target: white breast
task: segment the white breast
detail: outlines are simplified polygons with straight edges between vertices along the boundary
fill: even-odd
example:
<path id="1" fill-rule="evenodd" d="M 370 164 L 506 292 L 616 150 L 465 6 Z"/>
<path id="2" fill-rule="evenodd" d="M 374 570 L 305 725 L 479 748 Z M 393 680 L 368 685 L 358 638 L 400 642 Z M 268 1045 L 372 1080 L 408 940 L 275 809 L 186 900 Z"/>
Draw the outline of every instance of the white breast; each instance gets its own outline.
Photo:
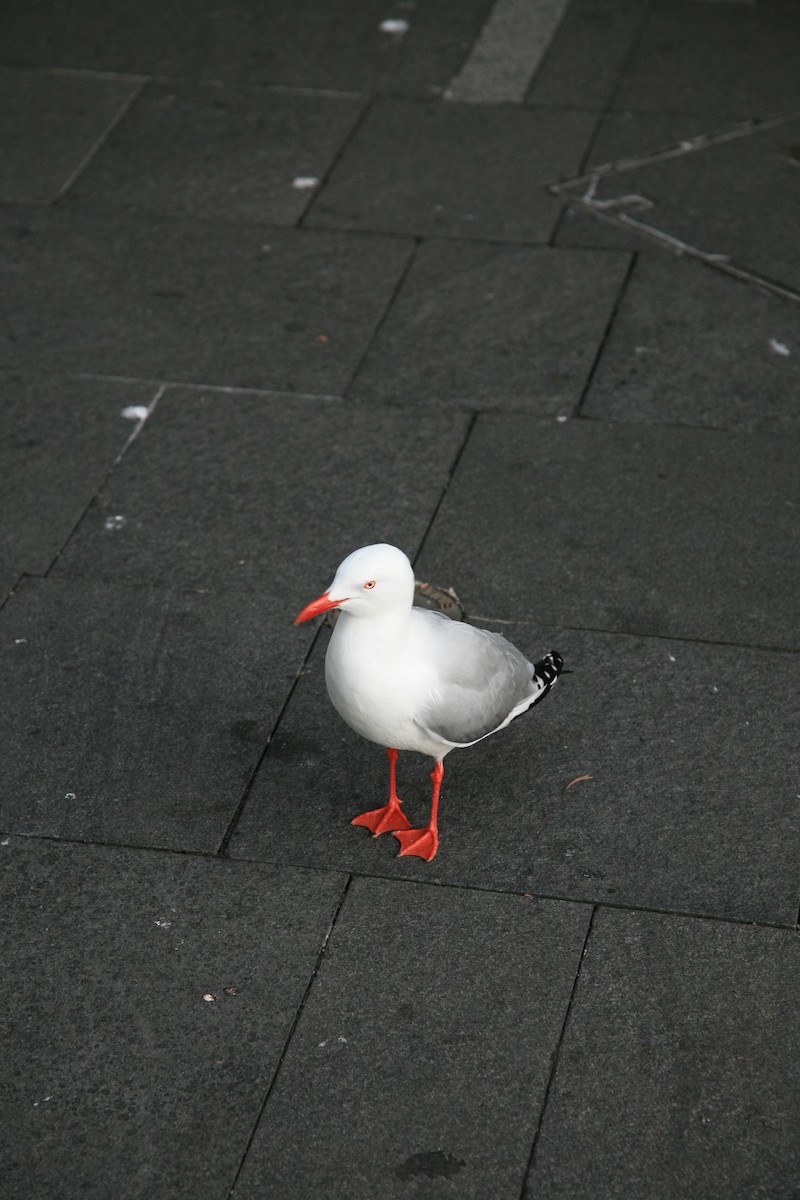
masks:
<path id="1" fill-rule="evenodd" d="M 409 621 L 358 620 L 342 612 L 334 628 L 325 661 L 326 684 L 331 702 L 348 725 L 365 738 L 382 746 L 420 752 L 440 759 L 452 747 L 426 735 L 415 720 L 435 684 L 432 668 L 412 652 Z"/>

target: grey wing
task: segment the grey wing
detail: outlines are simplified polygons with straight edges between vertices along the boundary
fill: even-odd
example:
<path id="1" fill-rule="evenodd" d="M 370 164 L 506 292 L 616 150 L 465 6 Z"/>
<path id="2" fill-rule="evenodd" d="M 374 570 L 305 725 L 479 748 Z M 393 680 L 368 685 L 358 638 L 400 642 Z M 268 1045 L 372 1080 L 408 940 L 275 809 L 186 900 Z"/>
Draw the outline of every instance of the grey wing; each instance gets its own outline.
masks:
<path id="1" fill-rule="evenodd" d="M 436 629 L 435 660 L 438 681 L 417 719 L 428 733 L 458 745 L 467 745 L 498 729 L 518 706 L 534 696 L 536 689 L 533 680 L 534 668 L 519 650 L 498 634 L 444 618 L 434 618 L 445 623 Z"/>

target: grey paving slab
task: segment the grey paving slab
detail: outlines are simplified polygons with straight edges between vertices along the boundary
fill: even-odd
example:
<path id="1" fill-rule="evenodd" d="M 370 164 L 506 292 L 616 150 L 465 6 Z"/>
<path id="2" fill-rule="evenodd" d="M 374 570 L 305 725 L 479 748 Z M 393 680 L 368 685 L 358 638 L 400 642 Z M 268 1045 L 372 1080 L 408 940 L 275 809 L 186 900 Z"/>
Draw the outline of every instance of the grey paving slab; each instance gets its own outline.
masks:
<path id="1" fill-rule="evenodd" d="M 532 80 L 526 99 L 526 103 L 604 108 L 612 99 L 620 74 L 636 44 L 648 7 L 648 0 L 572 0 L 547 55 Z"/>
<path id="2" fill-rule="evenodd" d="M 321 1195 L 351 1200 L 445 1194 L 466 1198 L 517 1198 L 588 924 L 588 908 L 456 890 L 445 891 L 386 881 L 357 880 L 349 892 L 234 1194 L 237 1199 Z"/>
<path id="3" fill-rule="evenodd" d="M 798 601 L 794 580 L 798 555 L 796 442 L 764 436 L 701 429 L 575 420 L 560 425 L 518 414 L 488 414 L 479 418 L 417 566 L 423 574 L 460 582 L 455 586 L 472 613 L 494 618 L 534 618 L 550 624 L 798 649 Z"/>
<path id="4" fill-rule="evenodd" d="M 447 756 L 440 812 L 440 850 L 432 863 L 397 857 L 397 841 L 389 835 L 374 840 L 349 823 L 354 815 L 384 803 L 389 781 L 383 751 L 352 733 L 330 706 L 324 686 L 321 647 L 316 648 L 262 764 L 229 850 L 236 857 L 319 866 L 444 884 L 492 888 L 793 925 L 800 895 L 796 865 L 800 844 L 797 818 L 795 701 L 800 665 L 792 655 L 514 624 L 495 627 L 532 657 L 557 647 L 571 671 L 537 710 L 479 745 Z M 429 762 L 415 754 L 400 754 L 397 788 L 413 824 L 426 822 L 430 799 Z"/>
<path id="5" fill-rule="evenodd" d="M 379 100 L 353 138 L 310 211 L 305 223 L 314 226 L 545 243 L 555 224 L 561 204 L 543 186 L 551 180 L 576 173 L 597 118 L 592 113 L 566 110 L 532 111 L 507 106 L 449 103 L 445 105 L 398 99 Z"/>
<path id="6" fill-rule="evenodd" d="M 96 202 L 210 219 L 293 225 L 308 205 L 312 188 L 295 184 L 323 177 L 335 155 L 362 110 L 365 101 L 350 98 L 275 92 L 256 87 L 174 83 L 149 86 L 70 192 L 71 196 Z"/>
<path id="7" fill-rule="evenodd" d="M 660 254 L 638 259 L 582 410 L 588 416 L 705 425 L 797 436 L 800 432 L 800 307 L 684 258 Z"/>
<path id="8" fill-rule="evenodd" d="M 792 932 L 748 928 L 647 914 L 600 912 L 591 933 L 539 1140 L 534 1170 L 522 1195 L 574 1200 L 608 1200 L 636 1195 L 661 1200 L 678 1196 L 747 1198 L 792 1197 L 795 1193 L 800 1161 L 794 1117 L 800 1098 L 796 1065 L 800 1044 L 795 1002 L 800 942 Z"/>
<path id="9" fill-rule="evenodd" d="M 418 412 L 281 396 L 248 395 L 170 388 L 125 461 L 111 479 L 57 565 L 59 572 L 207 588 L 230 586 L 281 595 L 286 608 L 280 620 L 289 622 L 310 598 L 305 589 L 322 574 L 319 591 L 330 582 L 338 562 L 356 546 L 384 540 L 414 547 L 421 542 L 466 432 L 467 416 L 453 413 Z M 281 636 L 292 636 L 287 623 Z"/>
<path id="10" fill-rule="evenodd" d="M 77 1197 L 226 1196 L 339 902 L 344 880 L 332 874 L 279 870 L 183 856 L 36 843 L 13 837 L 0 846 L 4 911 L 15 913 L 2 940 L 7 999 L 4 1011 L 3 1181 L 7 1192 L 34 1200 L 70 1200 Z"/>
<path id="11" fill-rule="evenodd" d="M 35 574 L 46 572 L 137 427 L 138 419 L 123 415 L 126 409 L 146 407 L 154 400 L 155 388 L 149 385 L 0 371 L 0 588 L 1 594 L 24 572 Z"/>
<path id="12" fill-rule="evenodd" d="M 796 67 L 800 45 L 800 9 L 790 0 L 760 0 L 756 5 L 698 3 L 693 0 L 654 0 L 638 49 L 613 101 L 617 109 L 734 115 L 744 107 L 750 117 L 761 117 L 794 109 L 800 102 L 800 89 Z"/>
<path id="13" fill-rule="evenodd" d="M 706 121 L 704 131 L 697 120 L 685 126 L 681 118 L 651 119 L 649 115 L 630 121 L 610 121 L 607 137 L 601 136 L 592 154 L 592 164 L 614 161 L 629 152 L 635 158 L 645 147 L 650 151 L 704 134 L 724 139 L 703 148 L 650 162 L 601 177 L 595 192 L 597 201 L 605 205 L 621 196 L 639 195 L 651 206 L 641 210 L 630 208 L 630 215 L 683 243 L 732 262 L 800 292 L 800 252 L 794 232 L 800 222 L 800 200 L 797 187 L 798 163 L 791 150 L 800 140 L 800 117 L 771 127 L 757 128 L 743 136 L 724 137 L 741 129 L 741 124 Z M 578 231 L 598 244 L 585 219 Z"/>
<path id="14" fill-rule="evenodd" d="M 299 0 L 289 5 L 247 0 L 224 8 L 209 0 L 199 4 L 189 0 L 149 1 L 132 10 L 125 0 L 85 0 L 67 11 L 44 0 L 10 0 L 5 14 L 3 59 L 13 65 L 44 65 L 211 79 L 244 79 L 277 84 L 365 91 L 381 87 L 426 94 L 447 84 L 479 31 L 491 0 L 467 0 L 455 6 L 447 0 L 436 0 L 417 7 L 374 0 L 346 7 L 331 0 Z M 386 18 L 403 19 L 409 26 L 403 35 L 380 29 Z"/>
<path id="15" fill-rule="evenodd" d="M 425 405 L 454 402 L 469 408 L 514 408 L 546 414 L 568 413 L 579 401 L 631 263 L 627 254 L 435 241 L 422 244 L 390 313 L 349 390 L 354 396 Z"/>
<path id="16" fill-rule="evenodd" d="M 288 622 L 278 590 L 265 588 L 256 596 L 129 587 L 53 578 L 27 581 L 7 602 L 0 615 L 4 687 L 0 704 L 6 747 L 0 765 L 0 828 L 21 833 L 185 849 L 216 851 L 262 752 L 310 641 L 286 636 Z"/>
<path id="17" fill-rule="evenodd" d="M 0 199 L 4 202 L 51 203 L 67 184 L 100 139 L 105 136 L 141 86 L 139 82 L 103 76 L 74 73 L 69 74 L 0 68 Z"/>
<path id="18" fill-rule="evenodd" d="M 95 210 L 44 213 L 10 207 L 0 214 L 0 247 L 6 259 L 9 284 L 0 343 L 0 365 L 71 371 L 293 391 L 336 393 L 344 387 L 356 367 L 407 260 L 411 245 L 403 240 L 263 227 L 247 228 L 157 215 Z"/>

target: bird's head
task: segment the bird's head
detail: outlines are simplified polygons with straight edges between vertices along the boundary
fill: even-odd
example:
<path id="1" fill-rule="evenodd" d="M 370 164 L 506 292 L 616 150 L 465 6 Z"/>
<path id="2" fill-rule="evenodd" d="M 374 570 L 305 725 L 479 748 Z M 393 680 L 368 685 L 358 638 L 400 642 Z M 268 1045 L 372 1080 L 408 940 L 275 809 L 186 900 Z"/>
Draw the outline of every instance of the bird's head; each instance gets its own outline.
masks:
<path id="1" fill-rule="evenodd" d="M 414 586 L 414 574 L 408 557 L 396 547 L 386 544 L 375 544 L 358 549 L 345 558 L 338 568 L 328 590 L 301 610 L 295 619 L 295 624 L 299 624 L 330 609 L 339 608 L 356 617 L 373 617 L 410 608 L 413 602 Z"/>

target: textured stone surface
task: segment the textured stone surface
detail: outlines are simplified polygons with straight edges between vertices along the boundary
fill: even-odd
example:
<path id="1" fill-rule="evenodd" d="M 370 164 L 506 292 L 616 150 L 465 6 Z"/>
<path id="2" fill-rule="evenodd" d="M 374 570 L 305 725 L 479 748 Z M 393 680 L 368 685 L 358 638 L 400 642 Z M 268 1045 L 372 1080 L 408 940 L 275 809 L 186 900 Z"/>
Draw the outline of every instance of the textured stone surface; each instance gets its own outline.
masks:
<path id="1" fill-rule="evenodd" d="M 155 389 L 149 385 L 0 371 L 0 588 L 0 595 L 24 572 L 35 574 L 47 571 L 139 423 L 122 415 L 126 408 L 147 406 L 154 399 Z"/>
<path id="2" fill-rule="evenodd" d="M 481 744 L 447 756 L 440 811 L 440 850 L 432 863 L 397 857 L 397 841 L 388 833 L 376 840 L 348 823 L 355 814 L 382 804 L 388 792 L 387 766 L 382 750 L 351 732 L 329 703 L 324 686 L 321 647 L 317 648 L 262 763 L 230 850 L 234 856 L 340 869 L 450 885 L 475 886 L 793 924 L 800 898 L 796 867 L 800 844 L 796 815 L 794 710 L 799 668 L 795 655 L 516 625 L 496 627 L 533 659 L 553 647 L 561 652 L 570 670 L 542 704 Z M 400 754 L 397 788 L 413 824 L 426 822 L 430 799 L 429 762 L 415 754 Z"/>
<path id="3" fill-rule="evenodd" d="M 798 558 L 798 481 L 796 445 L 772 438 L 707 430 L 574 420 L 561 425 L 516 414 L 488 414 L 479 418 L 417 567 L 423 573 L 453 582 L 471 612 L 493 618 L 531 617 L 550 624 L 798 649 L 798 597 L 794 582 Z M 508 514 L 525 513 L 525 532 Z"/>
<path id="4" fill-rule="evenodd" d="M 242 0 L 234 6 L 221 7 L 213 0 L 172 0 L 166 3 L 149 0 L 133 9 L 123 0 L 84 0 L 66 10 L 45 0 L 9 0 L 4 22 L 3 59 L 13 64 L 73 67 L 205 79 L 243 79 L 263 83 L 356 90 L 383 88 L 425 95 L 442 89 L 468 50 L 490 6 L 490 0 L 462 0 L 456 7 L 448 0 L 436 0 L 414 9 L 373 0 L 345 7 L 333 0 L 295 0 L 291 5 L 265 4 L 260 0 Z M 384 32 L 379 26 L 394 12 L 410 24 L 403 37 Z"/>
<path id="5" fill-rule="evenodd" d="M 796 435 L 800 432 L 800 307 L 694 262 L 665 254 L 638 258 L 582 411 L 591 417 L 683 423 Z"/>
<path id="6" fill-rule="evenodd" d="M 0 829 L 51 836 L 212 851 L 218 847 L 261 754 L 312 636 L 287 634 L 288 618 L 274 590 L 253 596 L 138 588 L 52 579 L 29 581 L 13 595 L 0 614 L 4 688 L 0 700 L 6 747 L 0 763 Z"/>
<path id="7" fill-rule="evenodd" d="M 697 3 L 693 0 L 655 0 L 632 62 L 623 74 L 614 102 L 617 109 L 734 115 L 744 112 L 749 116 L 762 117 L 795 109 L 800 101 L 796 65 L 800 48 L 800 10 L 793 0 L 761 0 L 756 4 Z"/>
<path id="8" fill-rule="evenodd" d="M 539 1140 L 534 1170 L 523 1195 L 566 1200 L 603 1200 L 633 1196 L 670 1200 L 675 1196 L 784 1197 L 793 1196 L 800 1166 L 794 1114 L 800 1101 L 796 1064 L 800 1048 L 795 1006 L 800 940 L 790 931 L 748 928 L 650 914 L 600 911 L 591 933 Z"/>
<path id="9" fill-rule="evenodd" d="M 69 182 L 99 140 L 103 138 L 142 85 L 138 82 L 95 75 L 65 74 L 0 68 L 0 202 L 50 203 Z"/>
<path id="10" fill-rule="evenodd" d="M 467 417 L 454 413 L 409 413 L 399 410 L 281 396 L 232 395 L 211 391 L 176 389 L 167 391 L 125 463 L 116 471 L 58 564 L 58 571 L 81 576 L 96 574 L 146 583 L 159 582 L 202 588 L 232 586 L 283 597 L 286 622 L 330 583 L 337 564 L 357 546 L 385 540 L 403 546 L 413 555 L 421 541 L 466 432 Z M 124 527 L 113 527 L 117 515 L 125 518 Z M 292 638 L 288 623 L 281 636 Z"/>
<path id="11" fill-rule="evenodd" d="M 527 111 L 504 106 L 449 103 L 445 105 L 390 99 L 379 101 L 364 121 L 314 203 L 306 223 L 313 226 L 545 243 L 554 227 L 561 206 L 544 185 L 555 179 L 576 173 L 597 119 L 592 113 L 572 111 Z"/>
<path id="12" fill-rule="evenodd" d="M 227 1194 L 338 904 L 344 880 L 330 873 L 306 873 L 173 855 L 36 843 L 13 837 L 1 846 L 3 909 L 14 911 L 14 926 L 5 933 L 3 954 L 6 997 L 2 1018 L 4 1055 L 3 1146 L 0 1152 L 5 1189 L 28 1200 L 111 1196 L 129 1200 L 159 1195 L 191 1200 L 201 1194 Z"/>
<path id="13" fill-rule="evenodd" d="M 526 100 L 529 104 L 602 108 L 610 102 L 618 84 L 619 72 L 624 68 L 639 35 L 648 6 L 647 0 L 572 0 L 540 68 L 532 80 Z"/>
<path id="14" fill-rule="evenodd" d="M 468 1200 L 517 1198 L 554 1053 L 589 921 L 587 907 L 476 893 L 445 892 L 406 883 L 360 880 L 350 890 L 304 1013 L 234 1195 L 238 1198 L 321 1196 L 365 1200 L 423 1194 L 455 1194 Z"/>
<path id="15" fill-rule="evenodd" d="M 344 387 L 353 373 L 407 260 L 410 244 L 396 238 L 346 238 L 339 234 L 268 228 L 244 228 L 158 216 L 100 211 L 41 213 L 13 207 L 0 214 L 0 244 L 14 281 L 14 299 L 0 336 L 0 366 L 21 366 L 281 390 L 335 393 Z"/>
<path id="16" fill-rule="evenodd" d="M 567 413 L 578 403 L 628 270 L 629 255 L 430 241 L 420 248 L 390 313 L 350 389 L 352 395 L 422 405 L 453 403 L 465 407 L 522 409 L 543 414 Z"/>
<path id="17" fill-rule="evenodd" d="M 171 84 L 151 85 L 139 98 L 113 135 L 80 178 L 70 194 L 97 202 L 210 219 L 293 225 L 303 212 L 314 189 L 295 186 L 295 179 L 321 179 L 363 107 L 363 100 L 270 92 L 258 87 Z"/>

